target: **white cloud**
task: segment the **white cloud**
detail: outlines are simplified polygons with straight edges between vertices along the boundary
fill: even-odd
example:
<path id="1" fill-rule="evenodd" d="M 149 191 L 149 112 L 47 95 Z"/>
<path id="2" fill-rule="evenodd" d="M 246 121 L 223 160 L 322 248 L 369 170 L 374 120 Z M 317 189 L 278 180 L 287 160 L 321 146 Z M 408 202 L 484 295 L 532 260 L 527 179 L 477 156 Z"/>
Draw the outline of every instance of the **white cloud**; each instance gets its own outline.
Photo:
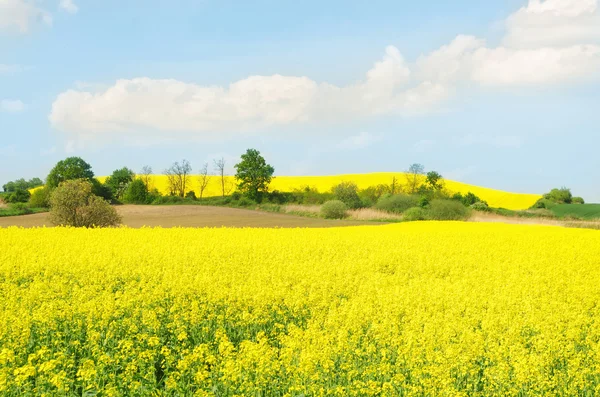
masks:
<path id="1" fill-rule="evenodd" d="M 30 25 L 41 22 L 47 25 L 52 25 L 52 16 L 46 11 L 38 7 L 34 1 L 26 0 L 0 0 L 0 30 L 16 31 L 20 33 L 26 33 L 30 30 Z"/>
<path id="2" fill-rule="evenodd" d="M 73 0 L 60 0 L 59 7 L 67 12 L 71 14 L 73 14 L 77 13 L 79 9 L 77 5 L 75 4 L 74 4 Z"/>
<path id="3" fill-rule="evenodd" d="M 440 48 L 420 57 L 413 63 L 407 62 L 396 47 L 388 46 L 382 59 L 374 64 L 361 81 L 345 86 L 338 86 L 325 82 L 319 83 L 307 77 L 274 75 L 268 76 L 251 76 L 226 86 L 204 86 L 177 80 L 158 80 L 145 77 L 117 81 L 112 85 L 80 85 L 59 95 L 54 102 L 49 119 L 53 127 L 68 134 L 74 140 L 108 140 L 116 137 L 137 144 L 149 144 L 184 138 L 188 140 L 221 140 L 253 134 L 292 124 L 349 121 L 381 115 L 410 116 L 430 112 L 446 99 L 465 87 L 526 87 L 600 80 L 600 14 L 597 0 L 530 0 L 528 4 L 510 16 L 506 22 L 506 34 L 500 46 L 489 46 L 485 39 L 462 34 Z"/>
<path id="4" fill-rule="evenodd" d="M 377 135 L 367 132 L 362 132 L 357 135 L 351 136 L 341 141 L 337 146 L 338 149 L 343 150 L 356 150 L 365 148 L 371 145 L 376 142 L 381 140 L 381 136 Z"/>
<path id="5" fill-rule="evenodd" d="M 600 16 L 598 0 L 530 0 L 528 4 L 509 17 L 506 24 L 507 28 L 507 33 L 504 39 L 504 45 L 513 48 L 534 48 L 577 45 L 582 44 L 600 44 Z"/>
<path id="6" fill-rule="evenodd" d="M 19 100 L 1 100 L 0 103 L 0 110 L 6 112 L 15 113 L 23 111 L 25 108 L 25 106 L 23 102 Z"/>
<path id="7" fill-rule="evenodd" d="M 389 113 L 411 114 L 420 112 L 446 97 L 445 87 L 435 83 L 414 81 L 410 80 L 410 70 L 396 48 L 388 47 L 382 61 L 378 62 L 367 72 L 365 80 L 356 84 L 342 87 L 326 83 L 318 83 L 306 77 L 282 76 L 252 76 L 231 84 L 227 87 L 198 85 L 174 80 L 159 80 L 144 78 L 117 81 L 112 87 L 96 92 L 89 90 L 69 90 L 59 95 L 53 104 L 49 119 L 54 127 L 84 139 L 113 134 L 127 132 L 127 139 L 134 141 L 153 139 L 157 131 L 172 131 L 191 138 L 206 140 L 223 138 L 224 133 L 233 131 L 237 134 L 247 134 L 270 127 L 302 122 L 335 121 Z"/>

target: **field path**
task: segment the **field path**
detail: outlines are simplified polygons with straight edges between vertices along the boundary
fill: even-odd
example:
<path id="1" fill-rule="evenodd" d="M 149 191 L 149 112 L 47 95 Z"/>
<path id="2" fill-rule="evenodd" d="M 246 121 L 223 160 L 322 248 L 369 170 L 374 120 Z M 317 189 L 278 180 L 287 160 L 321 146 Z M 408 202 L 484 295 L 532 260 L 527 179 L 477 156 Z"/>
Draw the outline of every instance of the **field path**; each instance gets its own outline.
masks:
<path id="1" fill-rule="evenodd" d="M 144 226 L 157 227 L 245 227 L 280 227 L 284 228 L 305 227 L 332 227 L 374 224 L 373 222 L 355 221 L 346 220 L 340 221 L 305 217 L 283 214 L 234 208 L 190 205 L 155 206 L 148 205 L 125 205 L 116 207 L 117 211 L 123 216 L 123 224 L 130 227 L 137 228 Z M 18 226 L 25 227 L 31 227 L 52 226 L 48 220 L 48 213 L 42 213 L 22 216 L 0 217 L 0 227 Z"/>

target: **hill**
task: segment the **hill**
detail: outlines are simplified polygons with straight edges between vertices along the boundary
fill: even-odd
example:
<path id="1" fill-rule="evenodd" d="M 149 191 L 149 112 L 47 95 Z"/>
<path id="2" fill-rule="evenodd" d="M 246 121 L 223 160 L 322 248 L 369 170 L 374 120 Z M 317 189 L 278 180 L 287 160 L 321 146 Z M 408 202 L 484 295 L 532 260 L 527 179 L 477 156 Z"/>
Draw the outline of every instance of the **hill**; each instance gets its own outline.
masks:
<path id="1" fill-rule="evenodd" d="M 360 189 L 381 184 L 390 184 L 395 176 L 399 184 L 405 183 L 407 174 L 401 173 L 381 172 L 383 173 L 351 174 L 346 174 L 326 176 L 278 176 L 273 179 L 270 190 L 291 191 L 308 186 L 313 187 L 321 191 L 327 191 L 337 184 L 344 181 L 351 181 L 357 184 Z M 534 194 L 513 193 L 472 185 L 450 180 L 445 180 L 446 189 L 451 193 L 465 193 L 472 192 L 487 202 L 492 207 L 520 210 L 530 208 L 541 196 Z M 151 185 L 164 194 L 169 194 L 166 175 L 153 175 Z M 213 176 L 203 196 L 208 197 L 221 195 L 221 188 L 217 177 Z M 198 175 L 192 175 L 190 190 L 198 191 Z M 227 177 L 226 183 L 232 191 L 234 184 L 234 177 Z M 98 178 L 103 182 L 107 177 Z"/>

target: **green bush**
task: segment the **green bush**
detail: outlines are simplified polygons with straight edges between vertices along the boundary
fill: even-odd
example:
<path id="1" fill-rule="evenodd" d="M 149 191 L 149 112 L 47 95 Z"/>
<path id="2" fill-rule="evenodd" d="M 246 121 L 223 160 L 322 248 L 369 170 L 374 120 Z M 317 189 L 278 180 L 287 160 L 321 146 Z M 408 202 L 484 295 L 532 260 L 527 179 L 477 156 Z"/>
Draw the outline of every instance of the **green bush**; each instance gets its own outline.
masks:
<path id="1" fill-rule="evenodd" d="M 434 220 L 464 220 L 468 219 L 471 211 L 459 202 L 455 200 L 444 200 L 436 199 L 431 202 L 429 206 L 428 212 L 428 218 Z"/>
<path id="2" fill-rule="evenodd" d="M 240 207 L 250 207 L 255 206 L 258 204 L 256 202 L 248 197 L 244 196 L 243 195 L 240 199 L 235 202 L 236 205 Z"/>
<path id="3" fill-rule="evenodd" d="M 193 200 L 197 200 L 197 199 L 196 195 L 194 191 L 190 191 L 186 193 L 185 198 L 188 199 Z"/>
<path id="4" fill-rule="evenodd" d="M 336 199 L 342 202 L 352 209 L 362 208 L 362 202 L 358 194 L 358 189 L 357 185 L 353 182 L 343 182 L 333 187 L 332 191 Z"/>
<path id="5" fill-rule="evenodd" d="M 129 183 L 123 194 L 123 202 L 131 204 L 144 204 L 148 202 L 149 193 L 146 184 L 140 179 L 136 179 L 130 183 Z"/>
<path id="6" fill-rule="evenodd" d="M 34 190 L 29 201 L 29 206 L 32 208 L 50 208 L 50 197 L 49 190 L 46 186 L 38 189 Z"/>
<path id="7" fill-rule="evenodd" d="M 292 202 L 300 204 L 315 205 L 320 205 L 326 202 L 335 198 L 333 192 L 319 192 L 315 187 L 306 186 L 296 189 L 292 192 L 293 198 L 288 202 Z"/>
<path id="8" fill-rule="evenodd" d="M 537 209 L 550 209 L 557 205 L 557 203 L 545 198 L 541 198 L 530 208 Z"/>
<path id="9" fill-rule="evenodd" d="M 425 210 L 423 208 L 419 207 L 414 207 L 406 210 L 403 214 L 403 220 L 406 221 L 419 221 L 427 219 L 427 215 Z"/>
<path id="10" fill-rule="evenodd" d="M 415 207 L 419 205 L 419 196 L 401 194 L 393 195 L 388 194 L 381 197 L 375 206 L 375 208 L 384 211 L 398 214 L 402 213 L 410 208 Z"/>
<path id="11" fill-rule="evenodd" d="M 572 201 L 572 194 L 569 188 L 561 187 L 563 188 L 557 189 L 558 188 L 553 189 L 548 193 L 543 196 L 546 199 L 551 201 L 555 203 L 564 204 L 570 204 Z"/>
<path id="12" fill-rule="evenodd" d="M 61 183 L 52 193 L 50 199 L 51 208 L 50 215 L 50 219 L 53 224 L 57 225 L 79 227 L 103 227 L 116 226 L 121 223 L 121 218 L 113 207 L 112 208 L 108 202 L 92 193 L 93 188 L 91 182 L 80 179 L 78 180 L 69 180 Z"/>
<path id="13" fill-rule="evenodd" d="M 31 195 L 28 190 L 21 189 L 17 189 L 9 195 L 8 196 L 5 200 L 9 203 L 24 203 L 28 202 L 31 196 Z"/>
<path id="14" fill-rule="evenodd" d="M 348 206 L 343 202 L 339 200 L 331 200 L 323 204 L 321 208 L 321 214 L 324 218 L 329 219 L 342 219 L 347 216 Z"/>
<path id="15" fill-rule="evenodd" d="M 483 211 L 488 212 L 490 209 L 487 203 L 483 202 L 476 202 L 470 206 L 471 209 L 479 211 Z"/>
<path id="16" fill-rule="evenodd" d="M 460 193 L 456 193 L 450 198 L 453 200 L 461 202 L 464 206 L 469 207 L 474 204 L 477 203 L 483 203 L 487 205 L 487 201 L 483 200 L 473 193 L 469 192 L 465 195 L 464 195 Z"/>
<path id="17" fill-rule="evenodd" d="M 571 202 L 573 203 L 571 204 L 585 204 L 585 202 L 583 198 L 581 197 L 573 197 Z"/>

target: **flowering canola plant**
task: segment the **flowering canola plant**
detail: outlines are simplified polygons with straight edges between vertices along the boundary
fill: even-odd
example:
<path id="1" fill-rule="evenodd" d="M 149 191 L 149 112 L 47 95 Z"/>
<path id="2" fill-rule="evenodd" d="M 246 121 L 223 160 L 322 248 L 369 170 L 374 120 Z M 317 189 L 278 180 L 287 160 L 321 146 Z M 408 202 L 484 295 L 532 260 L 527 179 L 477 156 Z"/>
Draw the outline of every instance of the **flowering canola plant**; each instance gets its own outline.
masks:
<path id="1" fill-rule="evenodd" d="M 390 185 L 394 177 L 399 184 L 406 184 L 406 173 L 387 173 L 348 174 L 329 176 L 275 176 L 270 185 L 270 191 L 277 190 L 284 192 L 290 192 L 308 186 L 322 192 L 330 191 L 336 185 L 345 181 L 355 182 L 359 188 L 363 189 L 381 184 Z M 512 193 L 463 183 L 450 180 L 444 180 L 445 188 L 451 193 L 460 193 L 465 194 L 472 192 L 482 199 L 487 201 L 490 206 L 498 208 L 504 208 L 514 210 L 520 210 L 529 208 L 542 196 L 535 194 Z M 212 176 L 203 194 L 204 197 L 220 196 L 222 192 L 220 177 Z M 151 188 L 155 188 L 164 194 L 169 194 L 168 181 L 166 175 L 151 175 Z M 199 188 L 198 175 L 191 175 L 189 190 L 195 191 L 199 196 Z M 235 179 L 229 175 L 226 179 L 226 190 L 232 191 L 235 185 Z M 99 177 L 100 181 L 104 182 L 107 177 Z"/>
<path id="2" fill-rule="evenodd" d="M 420 222 L 390 225 L 323 229 L 72 229 L 68 228 L 0 229 L 0 395 L 5 396 L 391 396 L 596 395 L 600 390 L 600 236 L 598 231 L 535 226 L 471 223 Z"/>

